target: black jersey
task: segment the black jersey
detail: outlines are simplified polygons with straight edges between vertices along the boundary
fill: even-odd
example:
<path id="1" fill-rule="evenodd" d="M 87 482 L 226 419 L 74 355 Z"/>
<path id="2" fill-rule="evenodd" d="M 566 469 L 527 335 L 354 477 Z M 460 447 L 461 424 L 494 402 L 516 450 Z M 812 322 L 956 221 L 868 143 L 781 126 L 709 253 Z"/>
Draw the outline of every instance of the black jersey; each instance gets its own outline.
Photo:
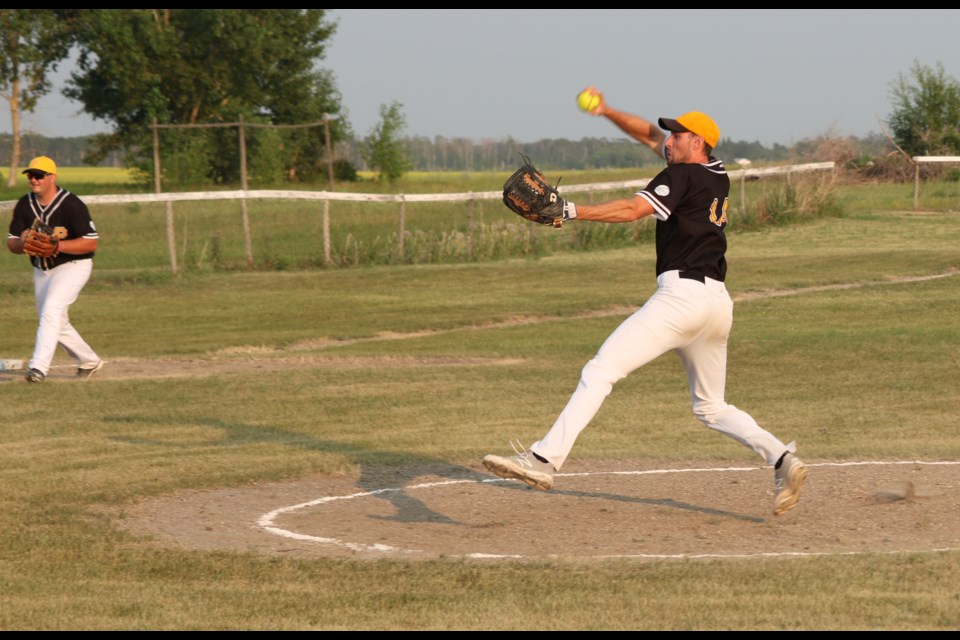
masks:
<path id="1" fill-rule="evenodd" d="M 726 274 L 725 254 L 727 246 L 724 230 L 726 225 L 730 180 L 721 161 L 711 156 L 706 164 L 688 163 L 670 165 L 663 170 L 638 194 L 652 204 L 656 220 L 656 275 L 673 270 L 692 271 L 723 282 Z"/>
<path id="2" fill-rule="evenodd" d="M 58 188 L 56 195 L 46 207 L 42 206 L 33 192 L 24 196 L 17 202 L 9 228 L 10 237 L 18 237 L 38 219 L 43 223 L 53 228 L 55 237 L 62 241 L 78 238 L 100 238 L 86 204 L 77 196 L 62 188 Z M 74 254 L 58 253 L 55 258 L 45 260 L 51 268 L 70 261 L 95 257 L 93 252 L 83 254 Z M 36 268 L 45 268 L 44 259 L 31 257 L 31 261 Z"/>

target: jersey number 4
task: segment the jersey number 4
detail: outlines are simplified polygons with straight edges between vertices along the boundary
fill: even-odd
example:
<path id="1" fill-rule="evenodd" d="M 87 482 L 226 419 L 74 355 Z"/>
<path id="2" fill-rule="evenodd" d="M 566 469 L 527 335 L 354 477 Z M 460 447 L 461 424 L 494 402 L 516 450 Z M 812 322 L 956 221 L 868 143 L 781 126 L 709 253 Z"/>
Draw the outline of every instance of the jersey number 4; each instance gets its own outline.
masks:
<path id="1" fill-rule="evenodd" d="M 727 212 L 729 199 L 725 197 L 719 217 L 717 215 L 717 211 L 719 203 L 719 200 L 715 198 L 711 205 L 709 218 L 715 225 L 720 226 L 727 222 Z"/>

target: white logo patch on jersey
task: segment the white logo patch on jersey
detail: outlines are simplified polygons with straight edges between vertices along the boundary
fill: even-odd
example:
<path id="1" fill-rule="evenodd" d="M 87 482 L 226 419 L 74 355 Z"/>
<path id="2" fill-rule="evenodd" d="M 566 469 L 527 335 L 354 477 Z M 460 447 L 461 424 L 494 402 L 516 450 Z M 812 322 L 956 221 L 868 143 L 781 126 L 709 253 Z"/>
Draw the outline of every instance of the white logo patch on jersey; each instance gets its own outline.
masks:
<path id="1" fill-rule="evenodd" d="M 664 197 L 670 194 L 670 188 L 666 185 L 658 185 L 654 191 L 658 196 Z"/>

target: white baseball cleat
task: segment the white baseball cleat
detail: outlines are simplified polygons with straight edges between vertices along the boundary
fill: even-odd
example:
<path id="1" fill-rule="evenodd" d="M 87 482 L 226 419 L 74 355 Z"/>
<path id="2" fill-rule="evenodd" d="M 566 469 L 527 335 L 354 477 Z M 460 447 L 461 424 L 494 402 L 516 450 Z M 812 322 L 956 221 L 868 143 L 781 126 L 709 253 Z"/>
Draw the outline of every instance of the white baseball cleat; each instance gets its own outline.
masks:
<path id="1" fill-rule="evenodd" d="M 775 469 L 775 493 L 773 515 L 779 515 L 795 507 L 799 501 L 802 487 L 807 475 L 807 466 L 792 451 L 788 451 L 783 457 L 779 468 Z M 795 447 L 794 443 L 790 444 Z"/>
<path id="2" fill-rule="evenodd" d="M 85 380 L 89 380 L 93 375 L 101 370 L 105 364 L 102 358 L 95 366 L 88 368 L 77 368 L 77 376 L 81 379 Z"/>
<path id="3" fill-rule="evenodd" d="M 502 478 L 513 479 L 518 479 L 533 487 L 543 490 L 548 490 L 553 488 L 555 470 L 552 464 L 538 460 L 531 450 L 525 450 L 510 457 L 506 457 L 489 454 L 483 458 L 483 465 L 494 474 Z"/>

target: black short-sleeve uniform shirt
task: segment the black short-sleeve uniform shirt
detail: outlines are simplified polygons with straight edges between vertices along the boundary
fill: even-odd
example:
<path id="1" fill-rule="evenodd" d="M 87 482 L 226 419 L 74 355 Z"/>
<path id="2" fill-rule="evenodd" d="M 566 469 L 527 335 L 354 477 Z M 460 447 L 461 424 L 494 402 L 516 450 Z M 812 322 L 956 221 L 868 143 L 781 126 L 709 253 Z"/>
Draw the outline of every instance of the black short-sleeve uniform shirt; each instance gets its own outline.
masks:
<path id="1" fill-rule="evenodd" d="M 78 238 L 99 238 L 97 230 L 86 205 L 79 197 L 62 188 L 58 188 L 56 195 L 46 207 L 41 206 L 35 194 L 30 193 L 22 197 L 15 206 L 9 229 L 9 237 L 18 237 L 38 219 L 53 229 L 55 237 L 62 241 Z M 72 254 L 60 253 L 52 259 L 45 260 L 34 257 L 30 258 L 33 265 L 39 269 L 52 268 L 70 261 L 95 257 L 95 252 L 83 254 Z"/>
<path id="2" fill-rule="evenodd" d="M 730 181 L 722 162 L 711 156 L 707 163 L 691 163 L 668 165 L 638 194 L 652 204 L 656 221 L 656 275 L 672 270 L 691 271 L 724 282 L 727 268 L 725 256 L 727 245 L 725 234 Z"/>

